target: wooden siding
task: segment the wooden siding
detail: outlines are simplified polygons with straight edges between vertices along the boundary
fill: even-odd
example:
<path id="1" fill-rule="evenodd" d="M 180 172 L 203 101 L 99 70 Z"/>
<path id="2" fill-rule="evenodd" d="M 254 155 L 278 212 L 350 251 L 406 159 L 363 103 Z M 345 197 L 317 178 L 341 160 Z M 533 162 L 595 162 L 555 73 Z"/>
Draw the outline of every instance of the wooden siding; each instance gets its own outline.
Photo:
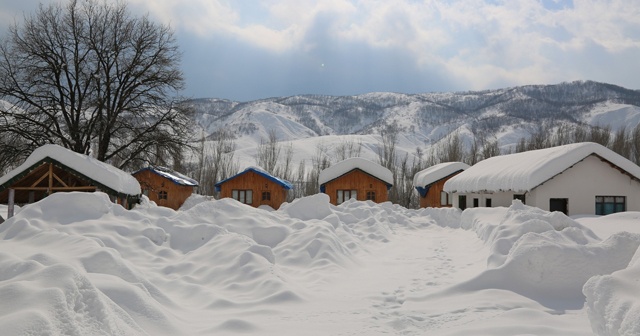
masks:
<path id="1" fill-rule="evenodd" d="M 429 190 L 425 196 L 426 197 L 420 197 L 420 207 L 422 208 L 431 207 L 435 208 L 444 207 L 452 207 L 449 205 L 441 205 L 441 193 L 443 189 L 446 179 L 444 179 L 434 183 L 430 186 Z"/>
<path id="2" fill-rule="evenodd" d="M 325 192 L 330 198 L 330 202 L 335 205 L 337 204 L 337 190 L 357 190 L 357 200 L 362 201 L 366 201 L 367 192 L 371 191 L 375 192 L 375 203 L 387 202 L 388 198 L 388 193 L 387 186 L 385 182 L 373 176 L 366 173 L 359 169 L 355 169 L 339 177 L 324 184 L 325 188 Z"/>
<path id="3" fill-rule="evenodd" d="M 431 207 L 435 208 L 444 207 L 450 207 L 453 205 L 441 205 L 441 193 L 443 190 L 444 184 L 451 178 L 460 173 L 458 172 L 431 184 L 430 188 L 425 197 L 420 197 L 420 207 L 422 208 Z M 454 203 L 450 198 L 449 203 Z M 449 194 L 449 198 L 453 197 Z"/>
<path id="4" fill-rule="evenodd" d="M 277 210 L 286 199 L 288 190 L 281 185 L 253 171 L 248 171 L 244 173 L 228 180 L 220 185 L 220 191 L 219 198 L 232 198 L 232 190 L 252 190 L 253 196 L 252 195 L 253 201 L 250 205 L 254 207 L 258 207 L 261 205 L 267 205 Z M 270 200 L 262 200 L 262 192 L 270 192 Z"/>
<path id="5" fill-rule="evenodd" d="M 155 202 L 157 205 L 171 208 L 175 210 L 179 209 L 188 197 L 192 195 L 194 190 L 193 186 L 180 185 L 167 178 L 157 174 L 149 170 L 144 170 L 132 175 L 137 179 L 140 184 L 143 194 L 147 195 L 151 201 Z M 159 199 L 160 192 L 166 192 L 166 199 Z"/>

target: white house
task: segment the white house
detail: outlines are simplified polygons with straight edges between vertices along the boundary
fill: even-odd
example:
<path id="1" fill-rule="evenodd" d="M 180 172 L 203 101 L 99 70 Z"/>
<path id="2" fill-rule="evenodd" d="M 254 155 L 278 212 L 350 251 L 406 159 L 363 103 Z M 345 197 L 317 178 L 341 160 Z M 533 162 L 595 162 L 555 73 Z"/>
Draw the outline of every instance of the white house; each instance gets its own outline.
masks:
<path id="1" fill-rule="evenodd" d="M 593 143 L 578 143 L 568 145 L 489 158 L 478 163 L 447 181 L 444 186 L 444 191 L 452 195 L 454 206 L 460 208 L 487 206 L 509 206 L 513 199 L 520 199 L 526 204 L 550 211 L 561 211 L 568 215 L 585 214 L 603 215 L 623 211 L 640 211 L 640 167 L 623 157 L 601 145 Z"/>

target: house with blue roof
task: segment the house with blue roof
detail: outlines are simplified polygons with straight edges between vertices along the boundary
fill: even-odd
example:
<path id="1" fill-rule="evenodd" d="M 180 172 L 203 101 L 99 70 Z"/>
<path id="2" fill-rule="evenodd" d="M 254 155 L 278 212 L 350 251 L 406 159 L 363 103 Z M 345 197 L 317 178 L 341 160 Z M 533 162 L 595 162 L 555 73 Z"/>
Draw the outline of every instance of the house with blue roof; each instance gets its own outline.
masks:
<path id="1" fill-rule="evenodd" d="M 165 167 L 157 166 L 150 166 L 137 171 L 132 174 L 140 184 L 143 194 L 158 205 L 168 207 L 177 210 L 181 207 L 188 197 L 192 195 L 199 184 L 197 181 L 183 174 L 177 172 Z"/>
<path id="2" fill-rule="evenodd" d="M 219 194 L 218 198 L 232 198 L 242 203 L 255 207 L 265 205 L 277 210 L 285 200 L 286 201 L 289 190 L 293 189 L 293 185 L 289 182 L 272 175 L 260 168 L 256 167 L 250 167 L 237 174 L 215 184 L 215 189 Z"/>

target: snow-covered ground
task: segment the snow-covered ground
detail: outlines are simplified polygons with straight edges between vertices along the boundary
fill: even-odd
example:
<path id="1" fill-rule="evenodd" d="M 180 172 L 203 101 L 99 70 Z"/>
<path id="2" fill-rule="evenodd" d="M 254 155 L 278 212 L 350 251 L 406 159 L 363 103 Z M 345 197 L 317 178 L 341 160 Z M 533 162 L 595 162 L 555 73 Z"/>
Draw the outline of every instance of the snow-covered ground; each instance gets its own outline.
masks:
<path id="1" fill-rule="evenodd" d="M 640 213 L 626 213 L 600 217 L 571 218 L 522 205 L 516 200 L 510 208 L 442 209 L 409 210 L 389 203 L 378 204 L 350 200 L 337 207 L 329 204 L 327 195 L 320 194 L 297 200 L 274 211 L 252 208 L 229 199 L 215 201 L 193 198 L 178 212 L 146 203 L 129 212 L 110 202 L 104 193 L 55 194 L 35 204 L 18 209 L 16 216 L 0 225 L 0 330 L 7 335 L 222 335 L 244 334 L 267 335 L 570 335 L 640 335 Z M 7 208 L 0 208 L 0 214 L 5 217 Z"/>

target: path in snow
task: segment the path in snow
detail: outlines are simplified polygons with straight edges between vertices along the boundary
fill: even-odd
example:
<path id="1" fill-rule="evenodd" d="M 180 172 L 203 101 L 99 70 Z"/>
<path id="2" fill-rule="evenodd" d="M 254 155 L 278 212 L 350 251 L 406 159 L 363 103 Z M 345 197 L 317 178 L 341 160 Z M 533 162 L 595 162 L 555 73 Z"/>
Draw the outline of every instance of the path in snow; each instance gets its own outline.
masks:
<path id="1" fill-rule="evenodd" d="M 392 241 L 372 247 L 369 254 L 360 255 L 361 265 L 332 274 L 332 280 L 307 288 L 313 297 L 310 301 L 299 306 L 290 306 L 291 310 L 283 312 L 281 316 L 272 316 L 272 320 L 260 325 L 267 331 L 282 335 L 288 332 L 302 332 L 306 335 L 325 335 L 420 334 L 424 334 L 425 324 L 431 324 L 436 328 L 452 318 L 443 313 L 440 317 L 426 316 L 420 312 L 405 309 L 403 305 L 406 299 L 431 293 L 446 286 L 472 277 L 486 268 L 487 250 L 473 232 L 431 226 L 417 230 L 398 229 Z"/>

